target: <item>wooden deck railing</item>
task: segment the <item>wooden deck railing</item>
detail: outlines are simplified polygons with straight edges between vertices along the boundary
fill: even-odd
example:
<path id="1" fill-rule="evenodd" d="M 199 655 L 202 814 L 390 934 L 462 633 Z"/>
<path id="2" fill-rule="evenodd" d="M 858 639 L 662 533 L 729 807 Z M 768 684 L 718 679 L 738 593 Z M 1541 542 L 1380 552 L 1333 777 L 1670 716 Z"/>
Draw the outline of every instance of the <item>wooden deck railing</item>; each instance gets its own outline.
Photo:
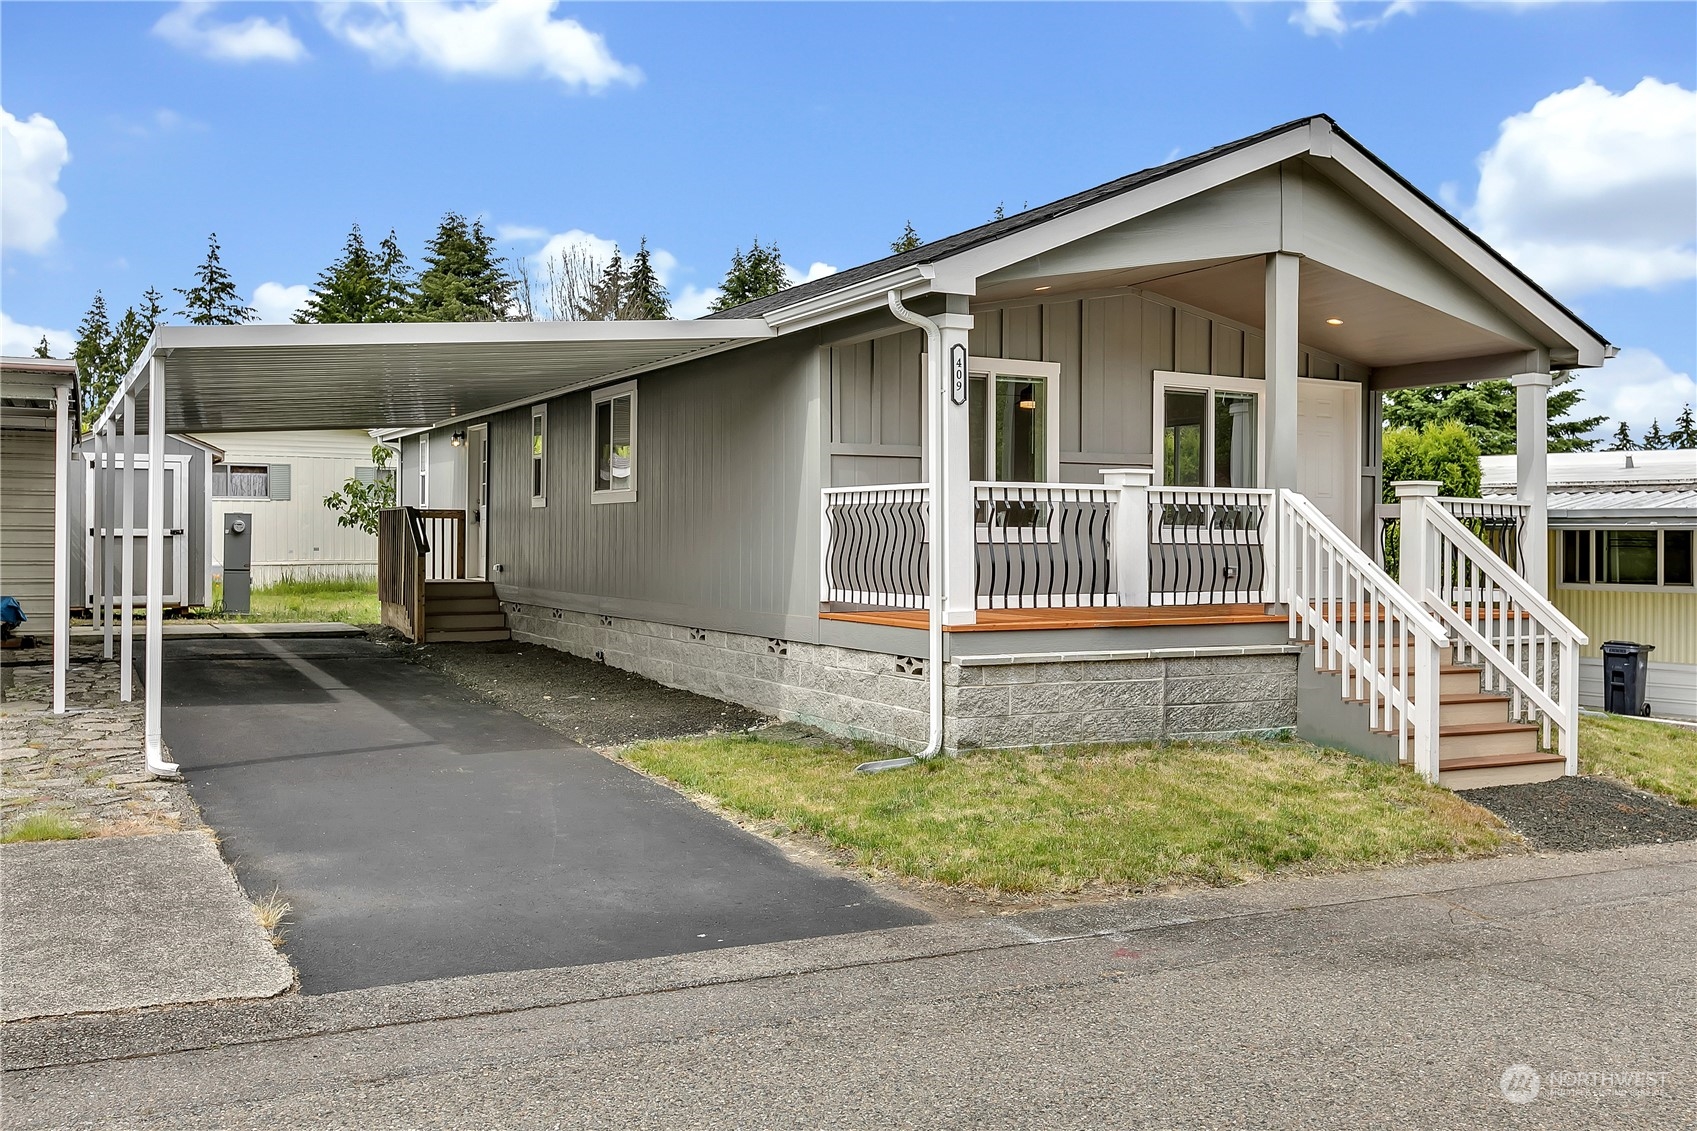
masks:
<path id="1" fill-rule="evenodd" d="M 399 507 L 380 511 L 378 538 L 378 593 L 382 623 L 416 641 L 424 638 L 426 585 L 430 581 L 462 579 L 465 575 L 465 530 L 464 511 Z"/>

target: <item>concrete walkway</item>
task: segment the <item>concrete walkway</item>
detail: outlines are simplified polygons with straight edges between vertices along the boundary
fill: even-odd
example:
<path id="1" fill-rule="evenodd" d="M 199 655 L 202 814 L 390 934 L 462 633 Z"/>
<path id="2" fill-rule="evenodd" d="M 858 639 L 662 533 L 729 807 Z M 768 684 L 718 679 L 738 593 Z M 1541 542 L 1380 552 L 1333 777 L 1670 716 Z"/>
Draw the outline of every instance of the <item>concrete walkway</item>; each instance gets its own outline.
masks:
<path id="1" fill-rule="evenodd" d="M 576 969 L 495 975 L 324 996 L 32 1023 L 5 1034 L 7 1126 L 289 1127 L 298 1126 L 656 1127 L 1195 1128 L 1686 1128 L 1697 1126 L 1697 962 L 1697 843 L 1549 857 L 1518 857 L 1187 892 L 1121 903 Z"/>
<path id="2" fill-rule="evenodd" d="M 642 777 L 363 639 L 175 639 L 167 644 L 165 737 L 204 813 L 250 892 L 278 890 L 293 906 L 285 947 L 308 994 L 489 972 L 576 965 L 866 930 L 924 921 L 922 912 L 880 898 L 851 878 L 793 863 L 780 850 Z"/>
<path id="3" fill-rule="evenodd" d="M 4 903 L 4 923 L 0 930 L 0 1020 L 228 999 L 268 997 L 289 989 L 294 973 L 271 944 L 209 834 L 197 831 L 159 835 L 0 845 L 0 896 Z"/>

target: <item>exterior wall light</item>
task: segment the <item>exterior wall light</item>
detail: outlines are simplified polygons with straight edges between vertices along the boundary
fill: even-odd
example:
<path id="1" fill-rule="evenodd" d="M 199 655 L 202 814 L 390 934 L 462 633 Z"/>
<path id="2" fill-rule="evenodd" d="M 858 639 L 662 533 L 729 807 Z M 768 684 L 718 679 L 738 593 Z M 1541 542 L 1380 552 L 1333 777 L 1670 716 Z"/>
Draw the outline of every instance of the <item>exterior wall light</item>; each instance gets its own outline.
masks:
<path id="1" fill-rule="evenodd" d="M 459 430 L 452 433 L 451 438 L 451 445 L 456 448 L 463 446 L 466 441 L 466 432 L 463 430 Z"/>

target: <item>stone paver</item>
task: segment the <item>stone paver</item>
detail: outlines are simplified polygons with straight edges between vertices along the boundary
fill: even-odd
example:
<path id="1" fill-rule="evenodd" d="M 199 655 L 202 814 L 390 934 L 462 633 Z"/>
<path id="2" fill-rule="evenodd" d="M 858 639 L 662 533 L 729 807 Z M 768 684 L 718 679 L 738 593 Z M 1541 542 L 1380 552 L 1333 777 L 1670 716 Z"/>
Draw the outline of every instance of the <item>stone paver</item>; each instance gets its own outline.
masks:
<path id="1" fill-rule="evenodd" d="M 17 821 L 36 813 L 57 813 L 78 823 L 87 834 L 98 836 L 150 834 L 180 829 L 190 811 L 180 786 L 150 779 L 143 770 L 143 704 L 139 693 L 131 703 L 119 703 L 118 662 L 102 660 L 99 641 L 74 640 L 67 686 L 67 714 L 58 717 L 51 712 L 51 666 L 17 661 L 50 660 L 50 649 L 21 650 L 6 657 L 11 684 L 0 707 L 0 828 L 10 829 Z"/>

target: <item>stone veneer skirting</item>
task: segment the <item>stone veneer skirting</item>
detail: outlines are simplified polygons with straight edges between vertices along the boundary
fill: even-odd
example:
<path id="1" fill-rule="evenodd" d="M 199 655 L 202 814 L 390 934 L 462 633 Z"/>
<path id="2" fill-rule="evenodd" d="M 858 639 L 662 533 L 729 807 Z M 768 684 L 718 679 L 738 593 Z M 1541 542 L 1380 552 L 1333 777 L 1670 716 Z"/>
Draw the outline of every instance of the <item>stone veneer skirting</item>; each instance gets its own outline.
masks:
<path id="1" fill-rule="evenodd" d="M 945 669 L 948 748 L 1014 748 L 1062 743 L 1219 737 L 1292 728 L 1297 720 L 1297 651 L 1264 648 L 1239 655 L 1167 655 L 1136 658 L 964 657 Z M 926 662 L 890 654 L 766 638 L 503 601 L 513 638 L 541 644 L 640 674 L 662 684 L 725 700 L 839 734 L 909 747 L 924 743 L 928 729 Z"/>

